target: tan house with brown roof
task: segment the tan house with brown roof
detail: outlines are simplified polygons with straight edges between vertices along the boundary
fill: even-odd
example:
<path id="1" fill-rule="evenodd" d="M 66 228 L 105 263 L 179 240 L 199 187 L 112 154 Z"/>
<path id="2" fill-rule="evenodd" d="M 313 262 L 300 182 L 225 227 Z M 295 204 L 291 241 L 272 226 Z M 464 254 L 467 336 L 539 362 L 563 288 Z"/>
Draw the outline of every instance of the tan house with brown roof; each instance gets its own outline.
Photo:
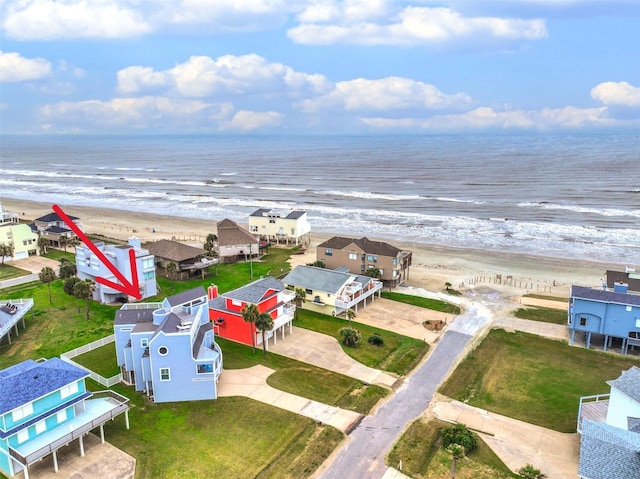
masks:
<path id="1" fill-rule="evenodd" d="M 218 249 L 219 260 L 224 263 L 236 262 L 240 259 L 246 260 L 250 257 L 255 257 L 259 255 L 259 241 L 257 237 L 230 219 L 225 219 L 217 223 Z"/>
<path id="2" fill-rule="evenodd" d="M 218 260 L 216 259 L 207 260 L 205 250 L 174 241 L 164 239 L 158 241 L 146 244 L 145 248 L 156 257 L 156 266 L 166 270 L 168 264 L 172 262 L 176 264 L 176 274 L 179 279 L 187 279 L 191 276 L 208 267 L 217 264 Z"/>
<path id="3" fill-rule="evenodd" d="M 412 252 L 403 250 L 384 242 L 371 240 L 365 237 L 358 239 L 336 236 L 318 245 L 316 252 L 317 260 L 323 262 L 328 269 L 333 269 L 345 267 L 353 274 L 363 274 L 371 268 L 379 268 L 384 286 L 395 287 L 407 280 L 409 276 L 409 269 L 412 259 Z"/>

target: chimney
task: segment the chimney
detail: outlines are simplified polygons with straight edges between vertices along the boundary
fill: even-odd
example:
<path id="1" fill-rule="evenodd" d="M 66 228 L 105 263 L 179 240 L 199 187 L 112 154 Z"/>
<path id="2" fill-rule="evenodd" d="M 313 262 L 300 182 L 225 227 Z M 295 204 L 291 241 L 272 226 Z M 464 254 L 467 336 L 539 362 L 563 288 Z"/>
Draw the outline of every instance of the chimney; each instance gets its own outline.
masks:
<path id="1" fill-rule="evenodd" d="M 208 299 L 211 300 L 217 297 L 218 297 L 218 289 L 217 285 L 211 284 L 208 288 Z"/>
<path id="2" fill-rule="evenodd" d="M 616 282 L 614 285 L 614 292 L 619 293 L 625 293 L 625 295 L 628 291 L 628 284 L 620 282 Z"/>
<path id="3" fill-rule="evenodd" d="M 138 238 L 134 236 L 133 236 L 128 239 L 128 244 L 133 247 L 137 249 L 141 249 L 141 240 Z"/>

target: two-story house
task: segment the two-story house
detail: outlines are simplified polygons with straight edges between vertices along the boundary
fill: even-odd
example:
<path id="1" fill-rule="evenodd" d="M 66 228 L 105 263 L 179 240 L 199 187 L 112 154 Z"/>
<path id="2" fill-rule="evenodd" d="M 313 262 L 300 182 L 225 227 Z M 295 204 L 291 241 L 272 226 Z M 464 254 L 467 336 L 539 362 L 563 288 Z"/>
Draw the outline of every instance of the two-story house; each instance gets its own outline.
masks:
<path id="1" fill-rule="evenodd" d="M 139 238 L 131 237 L 126 245 L 107 245 L 101 242 L 93 243 L 103 254 L 126 278 L 131 278 L 131 265 L 129 255 L 129 250 L 134 249 L 140 291 L 142 299 L 157 295 L 157 286 L 154 256 L 150 254 L 148 250 L 142 248 Z M 95 282 L 97 277 L 101 277 L 118 284 L 117 279 L 104 263 L 86 245 L 76 247 L 76 258 L 77 276 L 81 279 L 89 279 Z M 113 303 L 123 297 L 123 293 L 103 284 L 97 283 L 94 293 L 94 299 L 103 303 Z"/>
<path id="2" fill-rule="evenodd" d="M 293 302 L 295 293 L 286 289 L 282 282 L 272 277 L 267 277 L 255 281 L 235 290 L 218 295 L 217 287 L 213 284 L 209 289 L 209 318 L 214 323 L 218 336 L 248 345 L 255 345 L 262 344 L 262 335 L 253 325 L 243 321 L 242 310 L 247 304 L 255 304 L 260 313 L 267 313 L 271 315 L 273 322 L 273 329 L 265 333 L 266 348 L 271 337 L 276 343 L 278 331 L 284 339 L 286 327 L 291 332 L 295 309 Z"/>
<path id="3" fill-rule="evenodd" d="M 75 439 L 79 440 L 80 454 L 84 455 L 83 437 L 95 428 L 100 427 L 102 443 L 104 439 L 103 424 L 124 412 L 128 429 L 128 399 L 112 391 L 90 392 L 86 390 L 85 379 L 90 374 L 83 369 L 65 362 L 58 358 L 46 360 L 28 360 L 0 371 L 0 471 L 10 477 L 22 471 L 25 479 L 29 477 L 29 466 L 52 453 L 55 472 L 58 472 L 57 450 Z"/>
<path id="4" fill-rule="evenodd" d="M 288 245 L 291 241 L 294 245 L 309 243 L 310 239 L 311 226 L 308 220 L 306 211 L 297 210 L 286 212 L 263 208 L 255 211 L 249 217 L 249 228 L 251 233 L 258 235 L 263 239 L 276 242 L 277 243 L 284 242 Z"/>
<path id="5" fill-rule="evenodd" d="M 38 235 L 34 233 L 28 225 L 20 223 L 17 214 L 7 212 L 0 203 L 0 244 L 10 245 L 13 249 L 13 253 L 11 257 L 0 258 L 0 261 L 15 259 L 14 260 L 27 258 L 29 256 L 38 254 L 38 246 L 37 248 Z"/>
<path id="6" fill-rule="evenodd" d="M 605 351 L 613 345 L 614 339 L 619 344 L 621 352 L 626 354 L 629 347 L 640 346 L 640 294 L 629 294 L 625 284 L 616 284 L 613 291 L 577 286 L 571 287 L 568 311 L 568 326 L 570 334 L 570 344 L 574 344 L 576 332 L 584 334 L 587 348 L 591 347 L 592 340 L 595 336 L 603 339 L 603 347 Z"/>
<path id="7" fill-rule="evenodd" d="M 60 237 L 64 236 L 68 238 L 74 238 L 75 234 L 58 214 L 54 212 L 48 214 L 35 219 L 33 223 L 30 225 L 32 230 L 40 236 L 48 239 L 50 243 L 55 246 L 60 246 Z M 83 227 L 79 218 L 74 216 L 68 216 L 78 228 L 83 232 Z"/>
<path id="8" fill-rule="evenodd" d="M 230 219 L 225 219 L 217 223 L 218 249 L 218 255 L 220 262 L 225 263 L 235 262 L 239 260 L 246 260 L 260 255 L 260 244 L 257 237 Z"/>
<path id="9" fill-rule="evenodd" d="M 583 479 L 616 479 L 640 477 L 640 368 L 634 366 L 623 372 L 620 377 L 607 383 L 610 387 L 610 393 L 590 396 L 580 398 L 577 431 L 580 435 L 580 452 L 578 476 Z"/>
<path id="10" fill-rule="evenodd" d="M 409 276 L 409 270 L 412 260 L 412 253 L 398 248 L 385 242 L 371 240 L 365 237 L 358 239 L 336 236 L 318 245 L 316 251 L 317 260 L 323 262 L 327 269 L 335 269 L 345 267 L 354 274 L 363 274 L 374 267 L 380 271 L 380 277 L 385 287 L 395 287 L 407 280 Z"/>
<path id="11" fill-rule="evenodd" d="M 122 371 L 123 382 L 134 385 L 136 391 L 142 391 L 155 402 L 167 402 L 217 399 L 217 382 L 222 369 L 222 352 L 215 340 L 213 326 L 209 320 L 207 305 L 207 294 L 202 286 L 166 298 L 159 303 L 124 304 L 115 317 L 114 328 L 117 362 Z"/>
<path id="12" fill-rule="evenodd" d="M 167 267 L 170 263 L 174 263 L 176 267 L 174 273 L 177 278 L 182 279 L 186 279 L 211 266 L 217 264 L 218 260 L 214 259 L 209 260 L 205 258 L 206 252 L 205 250 L 191 246 L 175 241 L 163 239 L 155 242 L 145 244 L 145 248 L 155 257 L 156 265 L 161 268 L 167 273 Z"/>
<path id="13" fill-rule="evenodd" d="M 625 271 L 606 270 L 606 287 L 611 290 L 613 290 L 616 284 L 621 283 L 628 285 L 628 291 L 631 292 L 640 293 L 640 272 L 636 272 L 636 268 L 627 266 Z"/>
<path id="14" fill-rule="evenodd" d="M 335 316 L 342 314 L 349 309 L 353 309 L 356 314 L 359 305 L 366 306 L 368 300 L 374 301 L 376 293 L 380 294 L 383 285 L 381 281 L 371 277 L 351 273 L 343 269 L 333 270 L 317 267 L 298 265 L 281 280 L 291 291 L 300 288 L 305 290 L 306 296 L 304 308 Z"/>

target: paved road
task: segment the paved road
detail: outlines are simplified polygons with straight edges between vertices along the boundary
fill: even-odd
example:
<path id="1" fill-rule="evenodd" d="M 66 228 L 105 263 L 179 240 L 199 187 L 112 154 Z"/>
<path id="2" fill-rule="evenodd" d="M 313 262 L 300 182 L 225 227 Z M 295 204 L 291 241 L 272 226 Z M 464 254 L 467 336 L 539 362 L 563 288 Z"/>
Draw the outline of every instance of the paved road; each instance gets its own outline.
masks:
<path id="1" fill-rule="evenodd" d="M 447 331 L 428 358 L 410 377 L 402 388 L 388 401 L 377 410 L 375 416 L 367 416 L 351 434 L 349 441 L 329 467 L 319 476 L 324 479 L 340 478 L 345 479 L 381 478 L 387 469 L 384 458 L 407 424 L 419 416 L 428 406 L 437 388 L 462 353 L 473 336 L 455 331 Z"/>
<path id="2" fill-rule="evenodd" d="M 7 280 L 0 282 L 0 290 L 4 288 L 30 282 L 39 280 L 39 275 L 35 273 L 33 274 L 27 275 Z"/>

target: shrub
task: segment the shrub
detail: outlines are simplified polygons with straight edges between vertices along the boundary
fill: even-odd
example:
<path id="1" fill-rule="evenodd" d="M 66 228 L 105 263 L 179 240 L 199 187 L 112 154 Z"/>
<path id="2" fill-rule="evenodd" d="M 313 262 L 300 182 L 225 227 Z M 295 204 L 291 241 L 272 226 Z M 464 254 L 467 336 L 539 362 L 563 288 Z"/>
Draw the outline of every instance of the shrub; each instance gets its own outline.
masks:
<path id="1" fill-rule="evenodd" d="M 377 333 L 373 333 L 368 339 L 368 343 L 374 346 L 381 346 L 385 343 L 384 342 L 383 338 Z"/>
<path id="2" fill-rule="evenodd" d="M 477 448 L 478 442 L 477 435 L 466 426 L 462 424 L 457 424 L 455 425 L 444 429 L 442 433 L 443 447 L 448 448 L 451 444 L 456 444 L 464 447 L 465 454 L 470 454 Z"/>
<path id="3" fill-rule="evenodd" d="M 359 331 L 354 329 L 348 328 L 340 328 L 339 333 L 342 338 L 342 344 L 349 347 L 356 347 L 361 339 L 361 335 Z"/>

